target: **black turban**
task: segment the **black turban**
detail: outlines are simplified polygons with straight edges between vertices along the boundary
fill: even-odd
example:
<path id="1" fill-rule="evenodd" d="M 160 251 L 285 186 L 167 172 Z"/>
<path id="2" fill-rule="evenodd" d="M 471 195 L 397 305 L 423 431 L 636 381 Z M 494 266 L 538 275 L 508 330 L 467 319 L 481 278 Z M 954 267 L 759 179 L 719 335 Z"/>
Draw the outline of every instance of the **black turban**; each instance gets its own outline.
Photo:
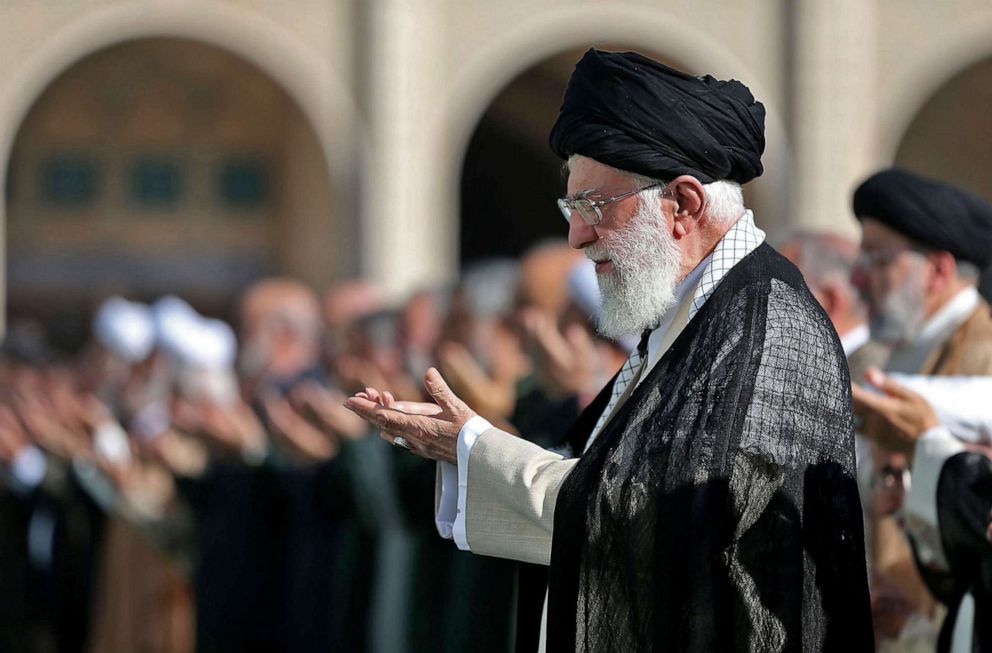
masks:
<path id="1" fill-rule="evenodd" d="M 973 263 L 982 268 L 988 267 L 992 259 L 992 206 L 980 196 L 939 181 L 921 176 L 904 169 L 892 168 L 876 173 L 861 184 L 854 193 L 853 208 L 858 219 L 873 218 L 926 247 L 950 252 L 957 259 Z"/>
<path id="2" fill-rule="evenodd" d="M 709 76 L 697 77 L 686 74 L 634 53 L 614 53 L 590 49 L 577 64 L 567 87 L 560 113 L 550 135 L 551 149 L 563 159 L 578 153 L 615 168 L 667 181 L 683 174 L 692 175 L 704 183 L 726 180 L 744 183 L 759 176 L 763 170 L 760 158 L 764 148 L 764 106 L 755 100 L 747 87 L 735 80 L 721 81 Z"/>

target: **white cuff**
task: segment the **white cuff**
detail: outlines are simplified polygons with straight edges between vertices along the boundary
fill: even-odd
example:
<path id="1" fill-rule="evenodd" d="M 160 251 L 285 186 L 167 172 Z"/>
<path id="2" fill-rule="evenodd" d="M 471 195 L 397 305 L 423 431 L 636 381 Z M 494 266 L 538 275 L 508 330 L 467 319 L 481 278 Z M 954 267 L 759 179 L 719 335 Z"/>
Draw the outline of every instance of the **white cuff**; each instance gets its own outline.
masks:
<path id="1" fill-rule="evenodd" d="M 465 530 L 465 519 L 468 459 L 472 448 L 481 434 L 492 427 L 491 423 L 479 415 L 467 421 L 460 430 L 456 445 L 457 465 L 444 462 L 440 463 L 442 482 L 441 496 L 435 521 L 439 534 L 444 538 L 449 539 L 453 538 L 459 549 L 470 551 Z"/>
<path id="2" fill-rule="evenodd" d="M 453 539 L 453 525 L 457 515 L 457 466 L 443 461 L 438 464 L 441 474 L 441 494 L 435 518 L 435 523 L 440 536 L 445 539 Z"/>
<path id="3" fill-rule="evenodd" d="M 11 473 L 22 491 L 30 491 L 39 485 L 44 479 L 47 469 L 47 460 L 43 452 L 36 445 L 29 445 L 20 449 L 14 457 L 11 464 Z"/>
<path id="4" fill-rule="evenodd" d="M 916 443 L 911 475 L 912 480 L 905 502 L 905 512 L 907 528 L 914 538 L 920 559 L 925 565 L 948 569 L 948 564 L 941 542 L 939 531 L 937 497 L 937 487 L 943 466 L 947 459 L 965 450 L 963 444 L 952 436 L 947 426 L 940 425 L 925 432 Z"/>

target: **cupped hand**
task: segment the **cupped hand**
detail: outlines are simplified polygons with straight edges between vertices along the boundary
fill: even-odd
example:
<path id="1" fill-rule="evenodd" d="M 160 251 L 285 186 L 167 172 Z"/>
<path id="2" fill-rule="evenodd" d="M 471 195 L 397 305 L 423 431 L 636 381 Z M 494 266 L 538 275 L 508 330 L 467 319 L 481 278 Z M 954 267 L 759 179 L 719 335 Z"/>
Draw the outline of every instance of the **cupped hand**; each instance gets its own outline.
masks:
<path id="1" fill-rule="evenodd" d="M 382 431 L 383 438 L 391 442 L 397 437 L 403 437 L 413 453 L 426 458 L 455 463 L 457 437 L 463 425 L 476 413 L 451 391 L 439 372 L 432 366 L 425 375 L 424 382 L 428 395 L 434 403 L 424 402 L 398 401 L 388 392 L 369 387 L 345 401 L 345 406 Z"/>
<path id="2" fill-rule="evenodd" d="M 877 392 L 852 383 L 852 397 L 854 413 L 863 418 L 862 433 L 884 449 L 905 454 L 911 457 L 917 440 L 929 429 L 940 424 L 933 408 L 921 395 L 892 380 L 875 367 L 866 371 L 865 380 L 881 392 Z"/>

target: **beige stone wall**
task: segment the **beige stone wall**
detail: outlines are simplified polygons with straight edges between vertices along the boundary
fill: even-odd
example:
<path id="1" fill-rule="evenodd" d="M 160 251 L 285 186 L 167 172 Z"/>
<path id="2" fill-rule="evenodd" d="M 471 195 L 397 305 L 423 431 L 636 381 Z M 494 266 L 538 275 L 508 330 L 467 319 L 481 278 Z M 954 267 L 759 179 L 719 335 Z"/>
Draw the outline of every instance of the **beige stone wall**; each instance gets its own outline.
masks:
<path id="1" fill-rule="evenodd" d="M 524 70 L 557 52 L 596 43 L 623 43 L 660 53 L 691 70 L 743 79 L 768 106 L 766 173 L 750 197 L 763 213 L 758 218 L 772 230 L 797 225 L 857 234 L 848 210 L 849 192 L 862 176 L 893 160 L 913 117 L 940 85 L 971 64 L 992 54 L 992 6 L 985 0 L 796 0 L 790 3 L 761 0 L 589 0 L 156 0 L 9 0 L 0 5 L 0 170 L 4 171 L 13 137 L 28 107 L 60 69 L 115 40 L 151 34 L 186 36 L 224 47 L 254 63 L 284 87 L 315 127 L 332 182 L 353 230 L 335 234 L 336 260 L 348 262 L 340 268 L 327 264 L 323 251 L 307 236 L 329 227 L 327 221 L 300 222 L 292 239 L 304 250 L 299 265 L 313 276 L 359 271 L 387 284 L 396 294 L 422 283 L 452 277 L 457 259 L 458 187 L 462 156 L 476 122 L 499 91 Z"/>

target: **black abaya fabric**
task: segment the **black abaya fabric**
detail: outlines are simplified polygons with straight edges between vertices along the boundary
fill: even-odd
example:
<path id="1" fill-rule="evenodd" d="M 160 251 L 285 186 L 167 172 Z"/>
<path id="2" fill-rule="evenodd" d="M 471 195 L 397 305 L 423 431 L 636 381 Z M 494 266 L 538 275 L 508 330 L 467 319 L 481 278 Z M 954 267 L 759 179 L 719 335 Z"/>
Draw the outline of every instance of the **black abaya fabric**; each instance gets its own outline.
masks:
<path id="1" fill-rule="evenodd" d="M 974 620 L 971 634 L 973 651 L 992 651 L 992 543 L 986 537 L 992 505 L 992 462 L 985 455 L 974 452 L 963 452 L 949 458 L 941 469 L 936 493 L 937 517 L 941 540 L 950 568 L 948 573 L 937 573 L 917 561 L 922 577 L 935 597 L 950 608 L 939 637 L 937 651 L 941 653 L 951 650 L 954 627 L 963 597 L 969 593 L 974 601 Z"/>
<path id="2" fill-rule="evenodd" d="M 557 500 L 550 572 L 548 651 L 868 651 L 873 647 L 860 501 L 855 480 L 849 373 L 836 333 L 793 266 L 764 244 L 733 268 L 664 356 L 647 375 L 566 478 Z M 579 452 L 591 419 L 580 419 L 570 439 Z"/>

